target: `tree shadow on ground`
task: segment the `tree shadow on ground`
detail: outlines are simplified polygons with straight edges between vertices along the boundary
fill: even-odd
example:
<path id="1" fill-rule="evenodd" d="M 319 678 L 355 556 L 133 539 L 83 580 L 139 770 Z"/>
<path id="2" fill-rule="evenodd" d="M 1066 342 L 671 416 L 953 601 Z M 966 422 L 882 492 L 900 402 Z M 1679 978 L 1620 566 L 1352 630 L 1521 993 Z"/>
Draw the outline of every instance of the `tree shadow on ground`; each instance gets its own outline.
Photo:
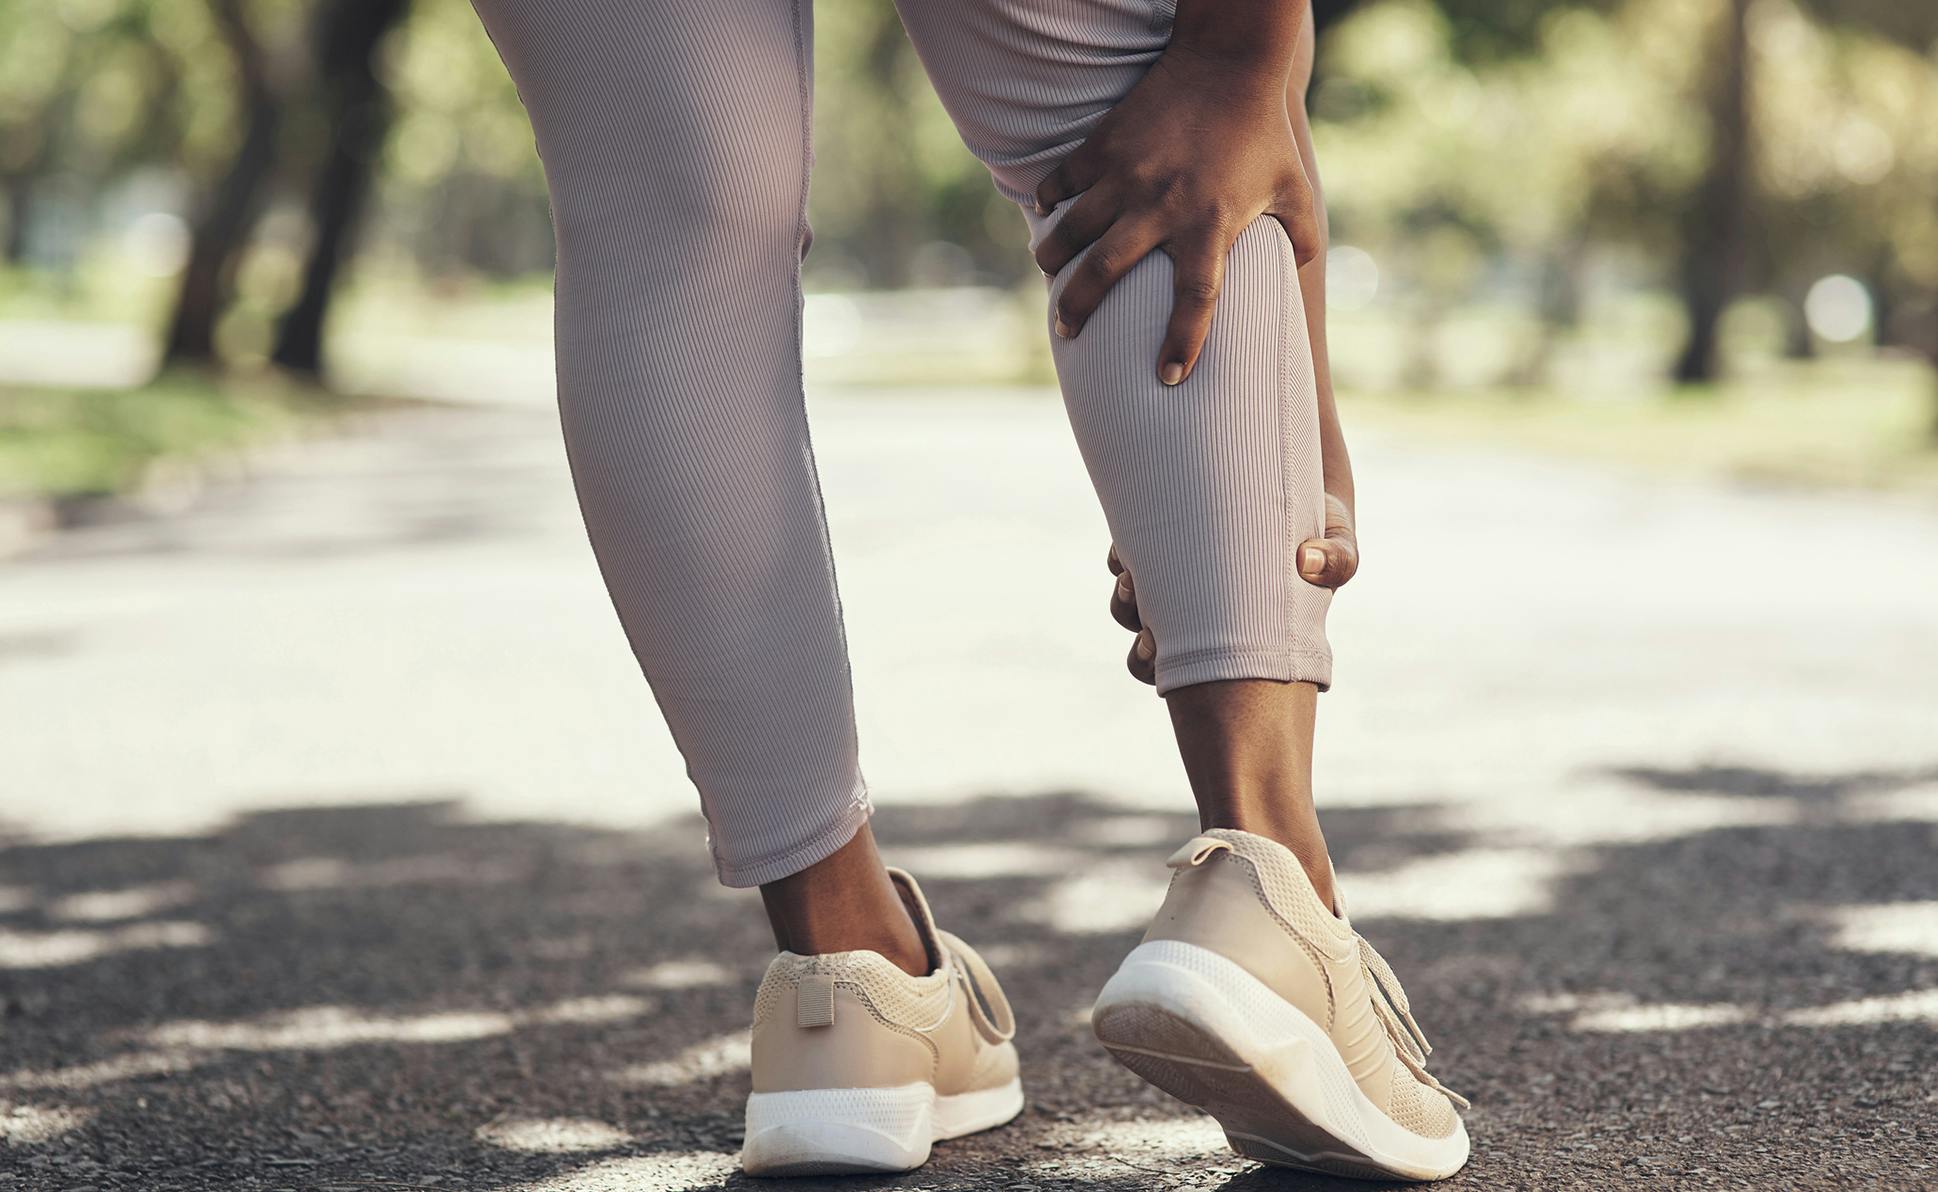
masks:
<path id="1" fill-rule="evenodd" d="M 747 1010 L 770 944 L 752 892 L 721 890 L 707 867 L 696 819 L 647 834 L 465 819 L 455 801 L 435 800 L 257 813 L 210 837 L 12 844 L 0 855 L 0 1188 L 207 1188 L 668 1189 L 755 1186 L 736 1173 Z M 1369 916 L 1357 924 L 1398 967 L 1437 1046 L 1435 1068 L 1474 1100 L 1475 1159 L 1448 1187 L 1924 1185 L 1936 1180 L 1928 1073 L 1938 1058 L 1938 948 L 1862 952 L 1837 935 L 1837 907 L 1938 900 L 1932 825 L 1819 815 L 1581 851 L 1540 905 L 1489 918 Z M 1019 1010 L 1029 1108 L 1015 1126 L 940 1146 L 927 1169 L 906 1178 L 794 1182 L 788 1188 L 1368 1188 L 1259 1166 L 1232 1157 L 1205 1121 L 1113 1066 L 1089 1038 L 1082 1015 L 1162 894 L 1164 852 L 1194 830 L 1194 820 L 1054 793 L 893 808 L 877 821 L 887 854 L 916 868 L 945 923 L 989 953 Z M 1330 810 L 1326 829 L 1350 889 L 1483 844 L 1435 806 Z M 1895 781 L 1871 774 L 1846 782 L 1767 774 L 1768 797 L 1822 803 Z M 1714 793 L 1709 778 L 1649 771 L 1652 788 Z"/>

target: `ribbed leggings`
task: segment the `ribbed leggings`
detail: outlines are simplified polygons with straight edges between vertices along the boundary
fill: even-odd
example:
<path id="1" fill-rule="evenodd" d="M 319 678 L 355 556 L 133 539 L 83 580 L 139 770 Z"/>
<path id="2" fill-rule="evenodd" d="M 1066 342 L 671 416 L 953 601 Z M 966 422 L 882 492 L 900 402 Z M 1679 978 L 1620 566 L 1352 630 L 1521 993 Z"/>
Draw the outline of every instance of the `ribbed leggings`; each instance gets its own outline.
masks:
<path id="1" fill-rule="evenodd" d="M 776 880 L 823 858 L 849 840 L 871 809 L 858 761 L 849 661 L 801 382 L 799 264 L 807 242 L 812 43 L 810 0 L 474 0 L 531 116 L 550 191 L 557 247 L 556 354 L 562 421 L 579 502 L 614 606 L 701 795 L 720 879 L 738 887 Z M 1191 378 L 1172 389 L 1155 379 L 1158 351 L 1172 304 L 1172 262 L 1156 252 L 1119 283 L 1075 340 L 1051 339 L 1068 415 L 1120 555 L 1135 577 L 1141 613 L 1158 641 L 1158 690 L 1242 676 L 1328 683 L 1331 657 L 1322 630 L 1328 594 L 1298 578 L 1296 546 L 1321 530 L 1323 496 L 1314 380 L 1292 248 L 1276 222 L 1262 218 L 1238 238 L 1208 343 Z M 1142 76 L 1168 43 L 1174 0 L 900 0 L 902 21 L 963 138 L 1040 238 L 1057 220 L 1029 210 L 1032 189 Z"/>

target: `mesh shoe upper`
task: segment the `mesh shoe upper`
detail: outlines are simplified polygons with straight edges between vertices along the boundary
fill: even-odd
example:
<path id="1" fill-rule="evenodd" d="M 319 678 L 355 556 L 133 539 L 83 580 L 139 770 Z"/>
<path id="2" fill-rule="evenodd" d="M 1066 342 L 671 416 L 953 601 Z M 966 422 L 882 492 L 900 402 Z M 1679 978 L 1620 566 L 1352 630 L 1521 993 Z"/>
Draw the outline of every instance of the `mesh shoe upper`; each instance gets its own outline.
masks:
<path id="1" fill-rule="evenodd" d="M 1000 1086 L 1017 1077 L 1011 1011 L 991 971 L 964 941 L 938 929 L 914 879 L 901 870 L 889 870 L 934 961 L 934 968 L 926 976 L 911 976 L 877 953 L 861 951 L 806 956 L 783 952 L 770 964 L 756 997 L 753 1027 L 753 1084 L 756 1092 L 822 1088 L 893 1087 L 924 1080 L 946 1095 Z"/>
<path id="2" fill-rule="evenodd" d="M 1165 902 L 1145 939 L 1175 939 L 1205 947 L 1241 965 L 1325 1029 L 1366 1097 L 1402 1127 L 1428 1138 L 1448 1137 L 1457 1125 L 1456 1105 L 1467 1104 L 1425 1070 L 1427 1047 L 1391 969 L 1352 928 L 1342 913 L 1335 915 L 1318 896 L 1294 854 L 1274 841 L 1241 831 L 1217 828 L 1192 839 L 1168 863 L 1177 870 Z"/>

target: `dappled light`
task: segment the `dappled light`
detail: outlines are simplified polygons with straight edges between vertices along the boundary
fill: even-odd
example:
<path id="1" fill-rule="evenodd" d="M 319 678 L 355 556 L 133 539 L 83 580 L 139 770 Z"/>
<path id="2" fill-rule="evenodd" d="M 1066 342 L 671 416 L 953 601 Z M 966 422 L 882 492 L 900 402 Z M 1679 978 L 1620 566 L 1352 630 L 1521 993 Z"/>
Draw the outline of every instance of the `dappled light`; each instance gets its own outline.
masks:
<path id="1" fill-rule="evenodd" d="M 189 1189 L 291 1169 L 320 1184 L 374 1170 L 426 1174 L 460 1164 L 472 1189 L 712 1188 L 731 1183 L 746 1076 L 746 1006 L 759 972 L 765 930 L 742 899 L 695 897 L 716 886 L 702 856 L 649 833 L 465 821 L 440 802 L 276 813 L 315 832 L 263 834 L 244 819 L 213 836 L 143 843 L 145 887 L 193 891 L 158 912 L 204 928 L 202 948 L 97 954 L 60 967 L 10 970 L 5 990 L 14 1014 L 0 1077 L 0 1125 L 33 1172 L 142 1158 L 145 1189 Z M 1556 1130 L 1598 1138 L 1650 1130 L 1651 1103 L 1608 1096 L 1595 1080 L 1546 1076 L 1652 1063 L 1663 1104 L 1708 1103 L 1712 1117 L 1651 1144 L 1667 1169 L 1704 1167 L 1738 1123 L 1803 1114 L 1814 1137 L 1874 1120 L 1877 1105 L 1918 1105 L 1938 1011 L 1929 958 L 1931 904 L 1938 891 L 1924 828 L 1827 816 L 1765 824 L 1696 826 L 1681 835 L 1575 847 L 1531 886 L 1448 811 L 1337 808 L 1327 828 L 1357 926 L 1405 971 L 1441 1068 L 1475 1099 L 1480 1151 L 1455 1186 L 1492 1187 L 1503 1170 L 1615 1179 L 1622 1157 L 1546 1146 Z M 1183 840 L 1193 819 L 1072 794 L 897 807 L 878 822 L 889 861 L 942 861 L 923 878 L 946 921 L 987 949 L 1020 1011 L 1031 1107 L 1016 1127 L 939 1146 L 923 1186 L 965 1190 L 1004 1167 L 1037 1181 L 1158 1190 L 1176 1165 L 1247 1188 L 1249 1165 L 1221 1149 L 1216 1128 L 1102 1061 L 1087 1033 L 1088 1001 L 1141 928 L 1168 875 L 1150 839 Z M 17 933 L 76 895 L 105 891 L 129 841 L 0 852 L 22 898 L 5 921 Z M 1828 807 L 1919 776 L 1651 770 L 1650 785 L 1691 798 L 1806 798 Z M 318 855 L 365 873 L 424 856 L 520 870 L 522 882 L 415 886 L 357 884 L 262 886 L 256 874 Z M 1761 1067 L 1770 1045 L 1810 1049 L 1825 1087 L 1861 1079 L 1867 1094 L 1767 1108 Z M 1835 1157 L 1736 1155 L 1731 1171 L 1805 1174 Z M 548 959 L 544 945 L 568 926 L 585 944 L 570 965 Z M 131 993 L 131 967 L 173 993 L 166 1008 Z M 1839 866 L 1854 833 L 1870 860 L 1860 875 Z M 948 868 L 949 856 L 989 858 L 990 873 Z M 1063 868 L 1037 867 L 1043 840 L 1056 840 Z M 1911 1136 L 1884 1126 L 1875 1145 L 1911 1147 Z M 1411 873 L 1403 895 L 1382 895 L 1384 876 Z M 1664 908 L 1676 908 L 1676 930 L 1655 932 Z M 1880 1047 L 1906 1066 L 1868 1067 Z"/>
<path id="2" fill-rule="evenodd" d="M 798 892 L 723 885 L 721 871 L 773 880 L 853 819 L 971 944 L 1014 1007 L 1022 1115 L 942 1143 L 906 1177 L 792 1180 L 783 1192 L 1357 1192 L 1390 1184 L 1287 1174 L 1275 1082 L 1428 1143 L 1434 1171 L 1466 1136 L 1420 1134 L 1446 1107 L 1382 1084 L 1382 1027 L 1471 1101 L 1471 1156 L 1448 1189 L 1938 1187 L 1938 4 L 1932 0 L 0 0 L 0 1192 L 711 1192 L 837 1143 L 1015 1111 L 1000 1001 L 966 963 L 960 989 L 977 1063 L 869 1002 L 875 1018 L 998 1084 L 930 1105 L 921 1087 L 786 1080 L 751 1128 L 749 1010 Z M 1162 937 L 1136 1000 L 1092 1009 L 1171 889 L 1213 910 L 1177 912 L 1154 935 L 1286 918 L 1253 870 L 1255 890 L 1165 864 L 1216 824 L 1282 836 L 1380 958 L 1373 1020 L 1314 1023 Z M 1332 674 L 1310 735 L 1298 712 L 1192 726 L 1197 702 L 1158 698 L 1151 663 L 1281 681 L 1290 658 Z M 1270 1046 L 1193 1056 L 1149 988 L 1241 1007 Z M 843 960 L 762 1004 L 829 1027 Z M 838 801 L 747 835 L 742 787 Z M 1360 569 L 1316 601 L 1299 561 L 1322 508 L 1335 565 Z M 868 852 L 833 918 L 895 916 Z M 1195 360 L 1157 330 L 1191 304 L 1210 337 Z M 1195 645 L 1188 621 L 1257 622 Z"/>

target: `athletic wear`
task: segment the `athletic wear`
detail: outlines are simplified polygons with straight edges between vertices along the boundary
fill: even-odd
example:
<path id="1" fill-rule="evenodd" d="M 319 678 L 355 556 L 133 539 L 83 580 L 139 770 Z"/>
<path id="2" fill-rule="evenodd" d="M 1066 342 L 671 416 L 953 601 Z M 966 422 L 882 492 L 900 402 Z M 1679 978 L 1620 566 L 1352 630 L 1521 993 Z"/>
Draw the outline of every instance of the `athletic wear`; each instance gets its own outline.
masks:
<path id="1" fill-rule="evenodd" d="M 1103 989 L 1092 1013 L 1093 1031 L 1119 1061 L 1150 1082 L 1218 1119 L 1235 1151 L 1263 1162 L 1349 1176 L 1429 1180 L 1449 1176 L 1466 1162 L 1470 1143 L 1456 1109 L 1468 1103 L 1439 1083 L 1424 1067 L 1429 1049 L 1391 970 L 1341 915 L 1329 912 L 1291 851 L 1265 838 L 1234 830 L 1212 830 L 1187 842 L 1167 863 L 1176 870 L 1167 897 L 1147 934 Z"/>
<path id="2" fill-rule="evenodd" d="M 757 995 L 752 1040 L 752 1092 L 748 1100 L 742 1162 L 748 1175 L 807 1175 L 910 1170 L 926 1161 L 932 1143 L 1000 1125 L 1014 1118 L 1023 1106 L 1010 1007 L 986 963 L 961 939 L 936 929 L 929 907 L 913 879 L 902 870 L 889 871 L 931 955 L 931 974 L 913 978 L 873 951 L 804 956 L 784 952 L 771 963 Z"/>
<path id="3" fill-rule="evenodd" d="M 849 840 L 870 809 L 857 755 L 848 658 L 800 381 L 799 264 L 806 240 L 812 14 L 804 0 L 474 0 L 528 107 L 550 187 L 557 244 L 556 352 L 563 424 L 582 510 L 615 606 L 701 794 L 720 878 L 740 887 L 776 880 L 821 859 Z M 1069 415 L 1121 558 L 1137 577 L 1140 614 L 1156 635 L 1158 690 L 1227 677 L 1330 681 L 1323 621 L 1329 594 L 1298 579 L 1297 544 L 1322 532 L 1323 498 L 1314 381 L 1292 249 L 1279 225 L 1265 218 L 1243 232 L 1233 251 L 1209 341 L 1192 377 L 1174 389 L 1156 380 L 1158 353 L 1172 305 L 1172 261 L 1153 253 L 1113 289 L 1077 339 L 1052 341 Z M 902 17 L 947 109 L 1004 194 L 1021 201 L 1136 83 L 1169 42 L 1172 0 L 902 0 Z M 1060 216 L 1028 213 L 1029 230 L 1040 239 Z"/>

